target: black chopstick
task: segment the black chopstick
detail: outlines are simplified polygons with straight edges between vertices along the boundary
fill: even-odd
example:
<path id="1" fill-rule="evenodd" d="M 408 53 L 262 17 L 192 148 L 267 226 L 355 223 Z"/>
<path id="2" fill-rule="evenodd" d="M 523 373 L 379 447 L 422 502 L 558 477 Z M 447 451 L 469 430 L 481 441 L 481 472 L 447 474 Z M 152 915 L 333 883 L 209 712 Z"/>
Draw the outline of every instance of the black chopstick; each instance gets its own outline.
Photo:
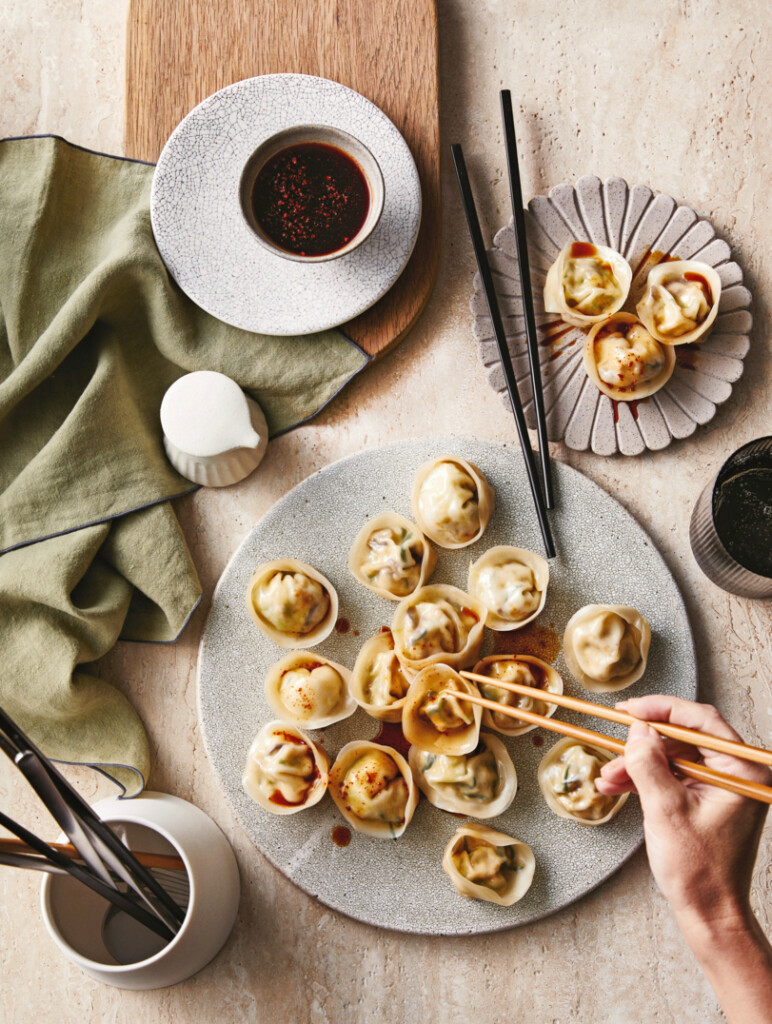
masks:
<path id="1" fill-rule="evenodd" d="M 451 150 L 462 198 L 463 205 L 476 259 L 486 296 L 491 321 L 501 360 L 531 490 L 547 557 L 555 558 L 555 550 L 536 466 L 501 317 L 496 293 L 489 265 L 473 195 L 465 164 L 461 144 L 452 144 Z"/>
<path id="2" fill-rule="evenodd" d="M 547 509 L 553 508 L 554 503 L 546 419 L 540 365 L 538 340 L 535 321 L 526 230 L 511 95 L 510 90 L 502 90 L 500 94 L 514 226 L 529 361 L 541 467 L 544 499 Z"/>

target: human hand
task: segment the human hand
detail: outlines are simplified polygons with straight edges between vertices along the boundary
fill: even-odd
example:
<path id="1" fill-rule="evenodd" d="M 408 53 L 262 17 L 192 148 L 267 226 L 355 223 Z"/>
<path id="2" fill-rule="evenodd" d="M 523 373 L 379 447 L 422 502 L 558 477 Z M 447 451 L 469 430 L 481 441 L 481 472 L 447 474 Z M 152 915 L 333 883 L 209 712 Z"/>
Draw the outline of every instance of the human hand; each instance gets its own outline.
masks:
<path id="1" fill-rule="evenodd" d="M 707 766 L 758 782 L 770 784 L 770 772 L 765 767 L 705 749 L 663 739 L 654 729 L 642 722 L 631 725 L 624 755 L 606 764 L 596 784 L 600 791 L 610 795 L 637 790 L 643 808 L 645 841 L 651 869 L 661 891 L 669 901 L 687 937 L 690 929 L 746 927 L 750 917 L 748 897 L 752 870 L 767 808 L 761 804 L 689 778 L 677 779 L 671 771 L 667 756 L 693 760 L 702 759 Z M 728 739 L 741 740 L 714 707 L 667 696 L 653 695 L 617 703 L 617 707 L 642 720 L 670 722 Z"/>

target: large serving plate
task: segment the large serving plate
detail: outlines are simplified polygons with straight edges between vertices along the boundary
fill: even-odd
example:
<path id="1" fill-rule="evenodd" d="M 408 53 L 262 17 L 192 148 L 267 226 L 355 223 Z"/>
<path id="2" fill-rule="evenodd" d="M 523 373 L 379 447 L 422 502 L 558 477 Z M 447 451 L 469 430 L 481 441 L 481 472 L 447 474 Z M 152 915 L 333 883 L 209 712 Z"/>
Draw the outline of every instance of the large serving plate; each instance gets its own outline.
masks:
<path id="1" fill-rule="evenodd" d="M 743 371 L 743 361 L 749 347 L 751 293 L 743 284 L 743 274 L 726 241 L 717 237 L 714 227 L 691 208 L 642 184 L 631 186 L 616 176 L 605 181 L 587 174 L 573 185 L 561 184 L 528 203 L 527 226 L 535 311 L 540 339 L 540 357 L 549 438 L 577 450 L 589 449 L 600 455 L 635 455 L 667 447 L 673 440 L 685 438 L 714 417 L 717 406 L 727 400 Z M 723 284 L 718 316 L 710 336 L 703 342 L 676 347 L 677 365 L 671 380 L 654 396 L 634 402 L 613 402 L 599 392 L 585 372 L 581 355 L 585 331 L 562 324 L 558 315 L 544 312 L 543 291 L 547 271 L 563 246 L 572 239 L 612 247 L 624 255 L 634 272 L 648 273 L 652 254 L 702 261 L 715 268 Z M 511 222 L 496 233 L 489 255 L 508 342 L 529 427 L 535 427 L 514 229 Z M 490 384 L 509 408 L 509 400 L 480 280 L 476 274 L 471 308 L 474 315 L 474 333 Z"/>
<path id="2" fill-rule="evenodd" d="M 519 449 L 472 439 L 422 439 L 360 453 L 317 472 L 285 496 L 252 530 L 228 564 L 217 587 L 200 646 L 198 689 L 200 714 L 207 749 L 225 795 L 257 847 L 298 886 L 329 906 L 367 923 L 408 932 L 457 935 L 495 931 L 530 922 L 556 911 L 596 887 L 630 857 L 643 840 L 638 800 L 631 798 L 614 821 L 595 829 L 555 817 L 547 808 L 538 791 L 535 766 L 557 738 L 540 730 L 505 741 L 518 771 L 519 789 L 511 809 L 490 823 L 533 846 L 537 862 L 534 885 L 523 900 L 509 909 L 460 897 L 441 869 L 443 847 L 462 821 L 421 800 L 413 820 L 400 840 L 378 840 L 355 833 L 345 849 L 332 841 L 332 829 L 344 823 L 329 797 L 310 810 L 288 817 L 275 817 L 256 806 L 242 791 L 241 778 L 249 744 L 261 725 L 274 717 L 263 695 L 266 670 L 284 653 L 255 628 L 244 604 L 248 581 L 258 564 L 290 555 L 313 564 L 334 583 L 340 596 L 341 629 L 317 648 L 322 654 L 350 667 L 364 641 L 391 619 L 396 605 L 372 594 L 353 578 L 346 567 L 349 546 L 366 519 L 389 508 L 411 517 L 409 493 L 414 470 L 432 456 L 454 453 L 477 464 L 496 490 L 496 509 L 483 539 L 468 550 L 440 551 L 433 579 L 466 588 L 468 564 L 490 545 L 508 543 L 540 551 L 541 544 Z M 648 672 L 625 696 L 659 691 L 693 699 L 697 689 L 692 636 L 681 596 L 669 571 L 647 534 L 612 497 L 570 467 L 555 465 L 557 508 L 551 515 L 559 556 L 552 562 L 549 595 L 539 623 L 547 640 L 559 636 L 572 613 L 584 604 L 600 602 L 635 606 L 651 621 L 653 637 Z M 375 737 L 380 725 L 359 709 L 350 719 L 317 733 L 332 757 L 350 739 Z M 583 695 L 559 656 L 556 664 L 570 693 Z M 619 694 L 600 695 L 591 698 L 613 705 Z M 605 722 L 603 728 L 622 736 L 624 732 Z M 559 710 L 559 716 L 577 722 L 579 717 Z M 487 654 L 494 635 L 487 630 Z"/>

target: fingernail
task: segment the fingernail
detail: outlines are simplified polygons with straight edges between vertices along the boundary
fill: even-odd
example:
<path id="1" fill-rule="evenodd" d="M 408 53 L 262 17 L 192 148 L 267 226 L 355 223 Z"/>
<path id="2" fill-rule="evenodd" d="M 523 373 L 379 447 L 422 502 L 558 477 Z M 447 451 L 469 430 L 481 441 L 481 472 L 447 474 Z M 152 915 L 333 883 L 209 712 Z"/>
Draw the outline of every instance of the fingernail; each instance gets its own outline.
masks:
<path id="1" fill-rule="evenodd" d="M 644 722 L 636 721 L 629 728 L 628 737 L 627 742 L 635 742 L 643 739 L 647 739 L 656 734 L 654 730 Z"/>

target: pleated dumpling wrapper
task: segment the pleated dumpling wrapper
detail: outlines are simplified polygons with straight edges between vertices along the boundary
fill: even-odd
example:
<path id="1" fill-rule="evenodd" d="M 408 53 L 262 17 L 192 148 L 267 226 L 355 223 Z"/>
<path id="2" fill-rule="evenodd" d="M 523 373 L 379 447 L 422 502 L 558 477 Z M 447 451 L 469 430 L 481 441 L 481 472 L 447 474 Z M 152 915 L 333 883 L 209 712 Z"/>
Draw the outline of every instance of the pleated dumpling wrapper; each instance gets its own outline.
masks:
<path id="1" fill-rule="evenodd" d="M 351 674 L 350 691 L 355 701 L 369 715 L 378 720 L 390 722 L 401 721 L 403 704 L 410 684 L 403 671 L 395 650 L 393 636 L 390 630 L 385 629 L 367 641 L 360 650 Z"/>
<path id="2" fill-rule="evenodd" d="M 549 566 L 546 560 L 536 553 L 512 546 L 497 546 L 487 550 L 469 567 L 468 592 L 482 602 L 488 610 L 485 625 L 496 631 L 508 631 L 520 628 L 535 619 L 542 611 L 546 600 L 549 577 Z"/>
<path id="3" fill-rule="evenodd" d="M 535 868 L 535 859 L 532 849 L 526 844 L 512 837 L 477 823 L 470 823 L 458 829 L 445 848 L 442 865 L 459 894 L 467 898 L 480 899 L 509 907 L 523 898 L 532 884 Z"/>
<path id="4" fill-rule="evenodd" d="M 585 340 L 583 355 L 584 366 L 588 376 L 601 393 L 614 400 L 627 402 L 645 398 L 660 390 L 672 376 L 676 361 L 674 347 L 658 342 L 635 316 L 621 312 L 592 328 Z"/>
<path id="5" fill-rule="evenodd" d="M 563 694 L 563 679 L 554 668 L 537 657 L 526 655 L 492 655 L 481 660 L 474 668 L 474 673 L 490 677 L 491 683 L 477 682 L 481 695 L 486 698 L 514 708 L 518 708 L 548 717 L 554 714 L 557 706 L 534 696 L 519 694 L 497 685 L 497 681 L 537 688 L 547 693 Z M 492 728 L 506 736 L 520 736 L 538 727 L 486 708 L 483 712 L 482 723 L 485 728 Z"/>
<path id="6" fill-rule="evenodd" d="M 486 528 L 493 511 L 495 496 L 493 490 L 481 472 L 474 464 L 456 456 L 440 456 L 421 465 L 415 473 L 411 498 L 413 513 L 419 528 L 440 547 L 451 549 L 463 548 L 479 540 Z"/>
<path id="7" fill-rule="evenodd" d="M 436 553 L 417 526 L 396 512 L 385 512 L 368 521 L 356 537 L 350 552 L 348 567 L 357 580 L 374 592 L 389 600 L 398 601 L 413 593 L 428 582 L 436 562 Z"/>
<path id="8" fill-rule="evenodd" d="M 472 753 L 478 746 L 482 713 L 481 706 L 448 694 L 448 690 L 479 696 L 479 692 L 475 684 L 465 679 L 446 664 L 435 664 L 428 667 L 418 674 L 411 684 L 402 710 L 402 728 L 406 739 L 414 746 L 434 754 L 459 755 Z"/>
<path id="9" fill-rule="evenodd" d="M 707 264 L 698 261 L 686 260 L 682 261 L 666 261 L 657 265 L 649 272 L 644 293 L 636 307 L 639 318 L 654 339 L 666 345 L 688 344 L 706 338 L 717 316 L 721 293 L 721 281 L 717 272 Z"/>
<path id="10" fill-rule="evenodd" d="M 321 655 L 303 651 L 294 651 L 285 656 L 268 671 L 265 681 L 265 696 L 272 709 L 282 720 L 307 728 L 320 729 L 347 718 L 355 712 L 357 705 L 349 691 L 351 675 L 349 670 Z"/>
<path id="11" fill-rule="evenodd" d="M 483 732 L 476 750 L 464 755 L 437 755 L 411 745 L 408 760 L 417 784 L 430 802 L 439 809 L 480 819 L 487 819 L 502 814 L 511 804 L 517 792 L 517 775 L 513 762 L 502 741 L 492 734 Z"/>
<path id="12" fill-rule="evenodd" d="M 261 631 L 283 649 L 312 647 L 324 640 L 331 632 L 337 619 L 338 599 L 335 589 L 329 581 L 312 566 L 294 559 L 279 559 L 260 566 L 253 575 L 248 586 L 246 600 L 249 613 Z"/>
<path id="13" fill-rule="evenodd" d="M 258 733 L 250 748 L 243 777 L 243 789 L 260 806 L 275 815 L 293 814 L 317 804 L 323 797 L 328 785 L 329 760 L 325 751 L 294 726 L 282 721 L 268 722 Z"/>
<path id="14" fill-rule="evenodd" d="M 457 588 L 446 584 L 434 584 L 422 588 L 414 594 L 400 602 L 395 611 L 391 627 L 397 654 L 406 676 L 410 679 L 427 666 L 441 662 L 455 668 L 471 666 L 479 655 L 488 611 L 482 602 Z"/>
<path id="15" fill-rule="evenodd" d="M 626 301 L 632 281 L 632 270 L 622 255 L 610 248 L 573 240 L 564 247 L 548 271 L 544 291 L 544 307 L 547 312 L 559 314 L 563 321 L 575 327 L 590 327 L 620 310 Z"/>
<path id="16" fill-rule="evenodd" d="M 403 834 L 413 815 L 418 799 L 418 790 L 407 762 L 403 756 L 393 748 L 368 741 L 358 740 L 346 744 L 339 753 L 330 772 L 330 794 L 344 818 L 356 831 L 378 838 L 397 838 Z"/>
<path id="17" fill-rule="evenodd" d="M 650 624 L 635 608 L 612 605 L 588 605 L 576 612 L 567 623 L 563 638 L 563 655 L 570 671 L 585 688 L 593 692 L 610 692 L 624 689 L 642 677 L 646 667 L 651 638 Z"/>
<path id="18" fill-rule="evenodd" d="M 596 826 L 606 823 L 616 815 L 627 800 L 629 793 L 613 796 L 600 793 L 595 786 L 595 781 L 599 776 L 602 765 L 612 759 L 613 755 L 591 745 L 571 738 L 563 738 L 544 755 L 537 769 L 538 782 L 543 796 L 547 804 L 556 815 L 574 820 L 583 825 Z"/>

